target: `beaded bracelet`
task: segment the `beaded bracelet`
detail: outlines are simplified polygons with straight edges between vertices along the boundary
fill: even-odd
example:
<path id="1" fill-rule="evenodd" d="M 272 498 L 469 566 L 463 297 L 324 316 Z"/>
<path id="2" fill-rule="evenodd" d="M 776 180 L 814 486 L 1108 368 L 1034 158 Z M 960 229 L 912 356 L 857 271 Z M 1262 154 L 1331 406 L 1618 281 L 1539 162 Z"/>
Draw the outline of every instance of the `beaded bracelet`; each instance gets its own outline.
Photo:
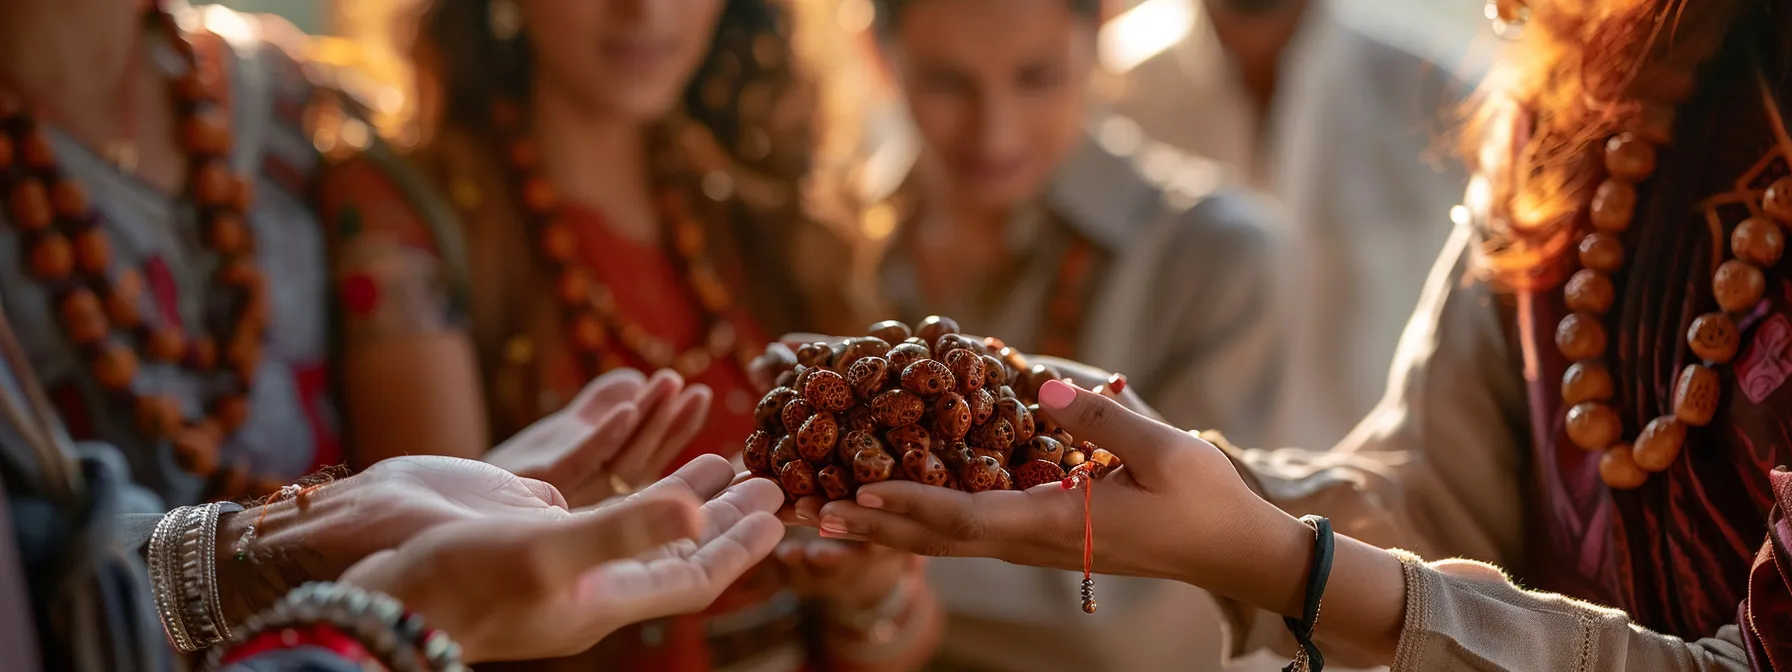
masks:
<path id="1" fill-rule="evenodd" d="M 1322 599 L 1333 563 L 1334 535 L 1328 519 L 1318 515 L 1306 515 L 1299 520 L 1315 529 L 1315 544 L 1312 566 L 1307 579 L 1305 598 L 1301 618 L 1284 617 L 1284 622 L 1295 638 L 1299 647 L 1293 660 L 1282 672 L 1320 672 L 1324 667 L 1324 659 L 1312 637 L 1317 625 Z"/>
<path id="2" fill-rule="evenodd" d="M 313 582 L 297 588 L 265 612 L 246 621 L 227 646 L 212 650 L 205 669 L 217 670 L 271 650 L 294 648 L 303 645 L 323 646 L 351 658 L 366 658 L 394 672 L 467 672 L 459 647 L 443 630 L 427 628 L 420 614 L 407 610 L 396 598 L 344 584 Z"/>

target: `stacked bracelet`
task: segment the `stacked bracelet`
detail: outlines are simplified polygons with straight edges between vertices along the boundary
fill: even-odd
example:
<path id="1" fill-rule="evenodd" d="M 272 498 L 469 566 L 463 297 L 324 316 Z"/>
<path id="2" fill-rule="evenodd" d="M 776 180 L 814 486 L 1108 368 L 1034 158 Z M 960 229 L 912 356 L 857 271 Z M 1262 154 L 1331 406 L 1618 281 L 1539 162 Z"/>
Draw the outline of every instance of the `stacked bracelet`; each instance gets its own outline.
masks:
<path id="1" fill-rule="evenodd" d="M 267 650 L 328 642 L 341 653 L 339 640 L 347 639 L 362 656 L 394 672 L 467 672 L 459 647 L 444 632 L 426 627 L 421 616 L 405 609 L 397 599 L 344 584 L 310 583 L 293 591 L 267 611 L 248 620 L 226 646 L 213 650 L 206 663 L 208 671 L 236 663 Z"/>
<path id="2" fill-rule="evenodd" d="M 1324 658 L 1313 639 L 1319 616 L 1321 602 L 1329 577 L 1333 561 L 1334 537 L 1328 518 L 1309 514 L 1299 520 L 1314 528 L 1315 544 L 1312 565 L 1307 579 L 1305 598 L 1301 618 L 1285 617 L 1284 621 L 1299 646 L 1293 661 L 1283 672 L 1320 672 L 1324 667 Z"/>
<path id="3" fill-rule="evenodd" d="M 233 504 L 214 503 L 200 506 L 179 507 L 170 512 L 159 521 L 149 540 L 148 559 L 152 589 L 158 617 L 169 640 L 179 651 L 189 653 L 209 647 L 228 638 L 231 634 L 224 615 L 216 578 L 216 537 L 219 518 L 225 511 L 241 511 Z"/>

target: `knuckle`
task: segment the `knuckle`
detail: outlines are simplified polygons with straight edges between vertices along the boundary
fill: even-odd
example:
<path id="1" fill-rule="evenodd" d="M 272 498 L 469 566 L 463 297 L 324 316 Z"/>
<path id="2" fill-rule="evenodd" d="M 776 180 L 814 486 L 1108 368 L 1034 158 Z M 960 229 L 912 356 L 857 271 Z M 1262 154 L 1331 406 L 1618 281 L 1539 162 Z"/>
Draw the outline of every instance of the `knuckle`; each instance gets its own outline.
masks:
<path id="1" fill-rule="evenodd" d="M 1084 405 L 1079 414 L 1080 421 L 1086 428 L 1099 429 L 1107 427 L 1112 421 L 1111 409 L 1106 404 L 1096 403 L 1089 403 Z"/>

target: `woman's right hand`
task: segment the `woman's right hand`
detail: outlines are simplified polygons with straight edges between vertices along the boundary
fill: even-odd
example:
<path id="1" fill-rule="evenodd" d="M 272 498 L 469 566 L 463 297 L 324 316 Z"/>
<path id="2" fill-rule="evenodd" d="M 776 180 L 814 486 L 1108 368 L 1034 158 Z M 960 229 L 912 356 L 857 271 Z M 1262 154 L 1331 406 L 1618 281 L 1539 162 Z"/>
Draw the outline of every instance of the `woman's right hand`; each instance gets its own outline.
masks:
<path id="1" fill-rule="evenodd" d="M 618 494 L 618 485 L 628 490 L 657 479 L 703 427 L 713 394 L 706 385 L 688 384 L 671 370 L 662 370 L 649 377 L 634 369 L 618 369 L 596 377 L 567 407 L 540 420 L 490 451 L 483 460 L 520 476 L 542 480 L 558 488 L 573 508 L 588 507 Z"/>

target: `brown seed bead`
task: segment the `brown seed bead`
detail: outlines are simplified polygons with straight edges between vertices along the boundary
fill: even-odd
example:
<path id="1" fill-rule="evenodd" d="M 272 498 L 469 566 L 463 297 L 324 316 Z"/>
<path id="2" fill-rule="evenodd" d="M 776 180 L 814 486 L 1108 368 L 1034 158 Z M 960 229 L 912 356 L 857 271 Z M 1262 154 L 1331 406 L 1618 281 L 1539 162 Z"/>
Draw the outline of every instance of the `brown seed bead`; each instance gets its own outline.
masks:
<path id="1" fill-rule="evenodd" d="M 846 373 L 847 383 L 860 398 L 869 399 L 885 389 L 890 377 L 888 360 L 878 356 L 862 357 L 853 363 Z"/>
<path id="2" fill-rule="evenodd" d="M 1006 455 L 1001 451 L 986 448 L 976 447 L 967 447 L 966 450 L 968 457 L 962 462 L 970 462 L 985 456 L 1002 463 L 1006 463 Z M 947 466 L 951 466 L 950 461 Z"/>
<path id="3" fill-rule="evenodd" d="M 931 398 L 955 389 L 957 382 L 949 368 L 938 360 L 926 359 L 911 364 L 901 373 L 901 383 L 903 388 L 925 398 Z"/>
<path id="4" fill-rule="evenodd" d="M 896 389 L 884 392 L 873 398 L 871 405 L 873 416 L 881 426 L 892 428 L 919 422 L 926 411 L 926 404 L 921 398 L 906 390 Z"/>
<path id="5" fill-rule="evenodd" d="M 902 466 L 909 479 L 928 485 L 939 486 L 944 486 L 949 473 L 942 461 L 935 455 L 929 452 L 920 450 L 912 450 L 904 453 L 901 460 Z"/>
<path id="6" fill-rule="evenodd" d="M 832 413 L 815 413 L 804 422 L 796 434 L 796 447 L 803 458 L 815 462 L 825 462 L 831 457 L 839 437 L 839 422 Z"/>
<path id="7" fill-rule="evenodd" d="M 917 424 L 911 424 L 894 428 L 885 433 L 884 438 L 897 453 L 905 453 L 911 450 L 930 450 L 932 443 L 931 433 L 925 428 Z"/>
<path id="8" fill-rule="evenodd" d="M 893 347 L 885 356 L 890 365 L 890 376 L 898 382 L 902 373 L 913 363 L 927 359 L 931 357 L 931 351 L 925 346 L 913 343 L 905 343 Z"/>
<path id="9" fill-rule="evenodd" d="M 1646 179 L 1654 170 L 1656 163 L 1656 152 L 1653 146 L 1634 133 L 1624 132 L 1614 136 L 1607 141 L 1604 160 L 1607 171 L 1614 177 L 1633 183 Z"/>
<path id="10" fill-rule="evenodd" d="M 1615 299 L 1615 288 L 1607 276 L 1591 269 L 1581 269 L 1570 278 L 1563 289 L 1569 310 L 1597 314 L 1603 314 L 1609 310 Z"/>
<path id="11" fill-rule="evenodd" d="M 803 397 L 818 410 L 829 412 L 843 412 L 854 404 L 853 394 L 845 379 L 840 374 L 824 369 L 814 369 L 802 384 Z"/>
<path id="12" fill-rule="evenodd" d="M 967 349 L 956 349 L 947 353 L 943 359 L 957 383 L 957 391 L 966 394 L 983 387 L 986 378 L 985 363 L 982 357 Z"/>
<path id="13" fill-rule="evenodd" d="M 954 441 L 935 451 L 950 471 L 956 471 L 969 462 L 975 460 L 978 453 L 961 441 Z"/>
<path id="14" fill-rule="evenodd" d="M 833 370 L 844 375 L 857 361 L 869 357 L 881 357 L 891 348 L 890 344 L 880 339 L 872 337 L 858 337 L 846 341 L 845 346 L 836 357 L 833 366 Z"/>
<path id="15" fill-rule="evenodd" d="M 764 430 L 773 430 L 790 431 L 781 424 L 781 414 L 784 407 L 791 401 L 799 398 L 799 394 L 794 389 L 787 387 L 777 387 L 766 393 L 755 407 L 754 415 L 757 428 Z"/>
<path id="16" fill-rule="evenodd" d="M 984 387 L 991 389 L 1012 383 L 1012 372 L 1002 360 L 992 355 L 981 355 L 985 372 Z"/>
<path id="17" fill-rule="evenodd" d="M 99 298 L 91 291 L 83 287 L 74 289 L 62 298 L 58 306 L 61 322 L 70 339 L 75 345 L 83 347 L 94 345 L 104 340 L 110 329 L 110 325 Z"/>
<path id="18" fill-rule="evenodd" d="M 1627 444 L 1616 444 L 1602 454 L 1599 464 L 1599 469 L 1602 480 L 1613 489 L 1629 490 L 1640 487 L 1647 482 L 1648 474 L 1635 461 L 1632 447 Z"/>
<path id="19" fill-rule="evenodd" d="M 784 435 L 774 442 L 773 449 L 770 456 L 773 469 L 781 472 L 785 465 L 792 462 L 803 462 L 800 451 L 796 448 L 794 436 Z"/>
<path id="20" fill-rule="evenodd" d="M 1632 122 L 1631 127 L 1638 136 L 1647 141 L 1659 145 L 1666 145 L 1672 142 L 1676 113 L 1675 109 L 1671 104 L 1655 103 L 1643 103 L 1640 115 Z"/>
<path id="21" fill-rule="evenodd" d="M 997 471 L 998 479 L 997 490 L 1015 490 L 1014 485 L 1015 481 L 1013 475 L 1005 468 L 999 468 Z"/>
<path id="22" fill-rule="evenodd" d="M 916 335 L 928 344 L 930 348 L 937 350 L 937 344 L 940 337 L 949 333 L 960 333 L 959 325 L 951 318 L 934 315 L 926 318 L 917 326 Z"/>
<path id="23" fill-rule="evenodd" d="M 980 389 L 965 397 L 972 414 L 972 422 L 973 426 L 981 425 L 989 421 L 993 415 L 996 399 L 990 391 Z"/>
<path id="24" fill-rule="evenodd" d="M 823 467 L 817 472 L 816 479 L 825 497 L 830 501 L 839 501 L 849 497 L 854 488 L 850 472 L 837 465 L 830 464 Z"/>
<path id="25" fill-rule="evenodd" d="M 967 350 L 975 354 L 981 355 L 979 343 L 971 337 L 956 333 L 949 333 L 940 336 L 932 349 L 935 359 L 946 360 L 950 353 L 959 350 Z"/>
<path id="26" fill-rule="evenodd" d="M 799 365 L 806 367 L 826 367 L 832 363 L 834 354 L 829 344 L 824 342 L 813 342 L 800 345 L 796 351 L 796 360 Z"/>
<path id="27" fill-rule="evenodd" d="M 852 430 L 875 431 L 879 426 L 874 413 L 869 405 L 860 404 L 847 411 L 845 425 L 847 429 Z"/>
<path id="28" fill-rule="evenodd" d="M 1023 491 L 1042 485 L 1050 483 L 1055 484 L 1060 482 L 1067 476 L 1067 472 L 1056 461 L 1038 460 L 1030 460 L 1013 470 L 1012 475 L 1014 488 Z"/>
<path id="29" fill-rule="evenodd" d="M 226 433 L 234 432 L 247 422 L 251 406 L 247 397 L 240 394 L 233 394 L 219 398 L 213 405 L 213 415 Z"/>
<path id="30" fill-rule="evenodd" d="M 602 350 L 608 341 L 608 332 L 597 316 L 589 312 L 580 312 L 571 318 L 568 327 L 569 344 L 579 352 L 592 353 Z"/>
<path id="31" fill-rule="evenodd" d="M 206 161 L 200 165 L 191 178 L 194 198 L 201 205 L 211 207 L 228 205 L 235 193 L 235 178 L 223 161 L 214 159 Z"/>
<path id="32" fill-rule="evenodd" d="M 743 454 L 743 463 L 752 474 L 763 476 L 773 475 L 770 456 L 773 442 L 770 434 L 761 429 L 750 433 L 744 443 Z"/>
<path id="33" fill-rule="evenodd" d="M 570 226 L 560 222 L 556 222 L 544 226 L 541 231 L 541 242 L 543 253 L 549 260 L 564 264 L 574 259 L 577 255 L 577 237 Z"/>
<path id="34" fill-rule="evenodd" d="M 1782 223 L 1792 223 L 1792 176 L 1779 178 L 1767 188 L 1763 196 L 1763 209 L 1768 215 Z"/>
<path id="35" fill-rule="evenodd" d="M 226 362 L 242 381 L 252 381 L 261 361 L 262 347 L 260 340 L 253 338 L 235 338 L 227 345 Z"/>
<path id="36" fill-rule="evenodd" d="M 182 146 L 188 153 L 208 157 L 222 156 L 229 152 L 232 139 L 225 120 L 220 112 L 213 110 L 205 110 L 190 115 L 184 120 L 182 131 Z"/>
<path id="37" fill-rule="evenodd" d="M 999 473 L 1003 464 L 994 458 L 984 455 L 971 462 L 967 463 L 959 472 L 961 482 L 965 491 L 974 493 L 997 489 L 1000 480 Z"/>
<path id="38" fill-rule="evenodd" d="M 1614 234 L 1597 232 L 1584 236 L 1579 245 L 1579 260 L 1584 267 L 1604 273 L 1613 273 L 1622 267 L 1624 260 L 1624 251 L 1622 243 Z"/>
<path id="39" fill-rule="evenodd" d="M 540 150 L 533 141 L 527 138 L 521 138 L 510 142 L 508 149 L 508 158 L 511 166 L 522 171 L 531 171 L 539 165 L 541 158 Z"/>
<path id="40" fill-rule="evenodd" d="M 582 268 L 566 268 L 561 272 L 556 280 L 556 292 L 562 305 L 576 306 L 583 305 L 589 301 L 592 284 L 589 276 Z"/>
<path id="41" fill-rule="evenodd" d="M 1017 445 L 1030 441 L 1036 434 L 1036 421 L 1027 405 L 1023 403 L 1018 399 L 1010 397 L 998 400 L 996 404 L 995 417 L 1005 420 L 1009 423 L 1014 432 L 1013 443 Z"/>
<path id="42" fill-rule="evenodd" d="M 134 413 L 140 432 L 152 438 L 162 438 L 180 427 L 182 422 L 180 404 L 173 398 L 157 395 L 136 396 Z"/>
<path id="43" fill-rule="evenodd" d="M 1719 266 L 1713 277 L 1713 292 L 1720 307 L 1727 312 L 1739 312 L 1753 308 L 1761 299 L 1765 289 L 1765 277 L 1760 268 L 1740 260 L 1732 259 Z"/>
<path id="44" fill-rule="evenodd" d="M 1629 228 L 1633 220 L 1637 198 L 1636 188 L 1628 182 L 1608 179 L 1598 186 L 1591 201 L 1589 209 L 1589 219 L 1597 230 L 1609 232 L 1620 232 Z"/>
<path id="45" fill-rule="evenodd" d="M 1673 416 L 1664 416 L 1652 420 L 1637 437 L 1632 457 L 1636 464 L 1645 471 L 1658 473 L 1667 470 L 1680 455 L 1688 430 L 1686 425 Z"/>
<path id="46" fill-rule="evenodd" d="M 145 354 L 153 361 L 166 363 L 176 361 L 186 353 L 186 341 L 184 335 L 178 328 L 170 327 L 163 327 L 152 330 L 145 344 Z"/>
<path id="47" fill-rule="evenodd" d="M 1570 408 L 1566 417 L 1566 429 L 1570 438 L 1576 445 L 1588 450 L 1602 450 L 1618 440 L 1622 431 L 1622 424 L 1617 414 L 1609 405 L 1593 402 L 1586 402 Z"/>
<path id="48" fill-rule="evenodd" d="M 1062 380 L 1062 375 L 1053 367 L 1043 364 L 1034 364 L 1020 375 L 1018 391 L 1030 399 L 1037 399 L 1039 391 L 1045 382 L 1052 380 Z"/>
<path id="49" fill-rule="evenodd" d="M 1563 377 L 1561 394 L 1565 405 L 1571 406 L 1590 401 L 1608 401 L 1615 392 L 1613 380 L 1608 370 L 1601 364 L 1595 361 L 1584 361 L 1573 364 L 1565 373 Z"/>
<path id="50" fill-rule="evenodd" d="M 1721 385 L 1718 374 L 1712 368 L 1694 363 L 1686 367 L 1679 378 L 1674 397 L 1674 414 L 1681 422 L 1694 427 L 1701 427 L 1710 423 L 1716 413 L 1721 394 Z"/>
<path id="51" fill-rule="evenodd" d="M 25 166 L 38 170 L 48 170 L 55 167 L 54 149 L 48 138 L 40 128 L 32 128 L 17 139 L 17 147 L 19 158 Z"/>
<path id="52" fill-rule="evenodd" d="M 552 185 L 546 178 L 537 176 L 526 179 L 521 187 L 521 200 L 527 212 L 539 216 L 544 216 L 552 212 L 558 206 L 558 194 Z"/>
<path id="53" fill-rule="evenodd" d="M 226 255 L 235 255 L 248 252 L 251 242 L 247 226 L 241 216 L 232 212 L 222 212 L 213 217 L 207 227 L 207 242 L 213 251 Z"/>
<path id="54" fill-rule="evenodd" d="M 794 387 L 797 376 L 797 371 L 793 369 L 780 373 L 774 383 L 774 387 Z"/>
<path id="55" fill-rule="evenodd" d="M 98 350 L 93 356 L 91 367 L 96 381 L 104 389 L 116 391 L 127 389 L 135 378 L 139 368 L 139 362 L 136 353 L 129 347 L 119 343 L 110 343 Z"/>
<path id="56" fill-rule="evenodd" d="M 1726 313 L 1708 313 L 1695 318 L 1688 330 L 1687 342 L 1694 354 L 1702 360 L 1717 365 L 1728 364 L 1739 350 L 1739 333 L 1733 320 Z"/>
<path id="57" fill-rule="evenodd" d="M 899 344 L 912 336 L 911 330 L 905 323 L 895 320 L 888 320 L 872 324 L 867 331 L 868 335 L 878 338 L 888 343 Z"/>
<path id="58" fill-rule="evenodd" d="M 853 467 L 853 474 L 856 481 L 861 484 L 883 482 L 891 479 L 895 472 L 896 459 L 881 449 L 869 449 L 861 451 L 855 455 L 851 463 Z"/>
<path id="59" fill-rule="evenodd" d="M 1027 461 L 1044 461 L 1056 464 L 1062 460 L 1065 450 L 1064 444 L 1049 436 L 1039 435 L 1029 440 L 1021 451 L 1021 459 Z"/>
<path id="60" fill-rule="evenodd" d="M 89 201 L 83 188 L 76 182 L 66 179 L 62 179 L 55 182 L 50 189 L 51 202 L 56 215 L 68 219 L 80 219 L 86 216 L 89 210 Z"/>
<path id="61" fill-rule="evenodd" d="M 1100 469 L 1106 470 L 1116 468 L 1121 464 L 1118 456 L 1108 451 L 1099 448 L 1095 448 L 1093 444 L 1089 442 L 1084 442 L 1084 446 L 1085 450 L 1089 451 L 1089 459 L 1098 465 Z"/>
<path id="62" fill-rule="evenodd" d="M 801 428 L 816 412 L 812 404 L 799 397 L 788 402 L 780 412 L 780 419 L 787 432 L 793 435 L 799 432 Z"/>
<path id="63" fill-rule="evenodd" d="M 1069 468 L 1073 468 L 1082 464 L 1087 461 L 1087 455 L 1083 452 L 1079 450 L 1071 450 L 1064 455 L 1062 462 L 1064 467 Z"/>
<path id="64" fill-rule="evenodd" d="M 763 391 L 777 386 L 775 381 L 784 373 L 792 370 L 796 364 L 793 353 L 782 347 L 770 347 L 751 361 L 747 367 L 749 377 L 756 388 Z"/>
<path id="65" fill-rule="evenodd" d="M 1597 317 L 1587 313 L 1572 313 L 1562 319 L 1558 326 L 1555 337 L 1557 345 L 1562 354 L 1572 361 L 1597 358 L 1605 352 L 1608 344 L 1607 336 L 1604 326 Z"/>
<path id="66" fill-rule="evenodd" d="M 176 83 L 177 94 L 182 101 L 191 104 L 195 104 L 212 100 L 214 89 L 208 78 L 195 71 L 191 71 L 179 77 Z"/>
<path id="67" fill-rule="evenodd" d="M 49 196 L 42 181 L 35 178 L 25 178 L 14 184 L 8 199 L 8 212 L 12 225 L 24 231 L 35 232 L 47 230 L 53 221 L 54 212 Z"/>
<path id="68" fill-rule="evenodd" d="M 1759 218 L 1748 218 L 1741 222 L 1733 232 L 1731 238 L 1732 249 L 1739 259 L 1764 267 L 1772 267 L 1778 262 L 1784 252 L 1785 242 L 1784 233 L 1778 224 Z"/>
<path id="69" fill-rule="evenodd" d="M 948 441 L 959 441 L 964 439 L 972 425 L 972 414 L 964 397 L 956 393 L 947 393 L 939 396 L 935 401 L 933 407 L 934 416 L 933 421 L 934 432 L 942 439 Z"/>
<path id="70" fill-rule="evenodd" d="M 871 431 L 857 430 L 849 430 L 837 441 L 836 456 L 842 464 L 851 464 L 854 457 L 858 455 L 861 451 L 869 449 L 884 450 L 884 445 Z"/>
<path id="71" fill-rule="evenodd" d="M 1005 456 L 1010 454 L 1014 443 L 1016 433 L 1012 425 L 1006 420 L 998 417 L 982 425 L 975 427 L 966 441 L 974 447 L 999 452 Z"/>
<path id="72" fill-rule="evenodd" d="M 110 322 L 119 329 L 134 329 L 141 325 L 141 300 L 144 286 L 141 275 L 132 270 L 126 270 L 114 278 L 104 297 L 105 309 Z"/>
<path id="73" fill-rule="evenodd" d="M 804 460 L 797 459 L 786 463 L 780 469 L 780 482 L 788 496 L 798 498 L 814 494 L 817 490 L 816 475 L 814 467 Z"/>

